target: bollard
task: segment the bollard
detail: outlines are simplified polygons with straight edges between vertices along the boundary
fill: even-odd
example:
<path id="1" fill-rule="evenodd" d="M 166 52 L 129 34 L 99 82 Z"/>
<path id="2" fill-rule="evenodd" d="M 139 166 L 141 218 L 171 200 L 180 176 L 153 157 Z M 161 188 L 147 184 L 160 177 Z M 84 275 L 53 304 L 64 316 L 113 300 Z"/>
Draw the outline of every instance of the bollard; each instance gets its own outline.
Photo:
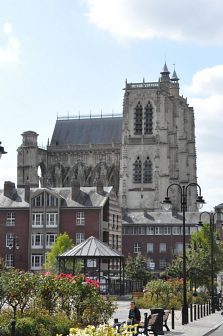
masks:
<path id="1" fill-rule="evenodd" d="M 194 320 L 198 319 L 197 318 L 197 305 L 195 303 L 194 308 Z"/>
<path id="2" fill-rule="evenodd" d="M 12 320 L 11 325 L 11 336 L 16 336 L 16 321 L 14 320 Z"/>
<path id="3" fill-rule="evenodd" d="M 190 304 L 190 322 L 193 322 L 193 304 Z"/>
<path id="4" fill-rule="evenodd" d="M 197 307 L 198 309 L 198 319 L 200 319 L 200 305 L 198 303 Z"/>
<path id="5" fill-rule="evenodd" d="M 174 318 L 174 308 L 172 308 L 171 311 L 171 328 L 174 329 L 175 329 L 175 324 L 174 321 L 175 323 Z"/>
<path id="6" fill-rule="evenodd" d="M 147 336 L 148 336 L 148 315 L 146 312 L 144 315 L 145 319 L 144 317 L 144 335 Z"/>

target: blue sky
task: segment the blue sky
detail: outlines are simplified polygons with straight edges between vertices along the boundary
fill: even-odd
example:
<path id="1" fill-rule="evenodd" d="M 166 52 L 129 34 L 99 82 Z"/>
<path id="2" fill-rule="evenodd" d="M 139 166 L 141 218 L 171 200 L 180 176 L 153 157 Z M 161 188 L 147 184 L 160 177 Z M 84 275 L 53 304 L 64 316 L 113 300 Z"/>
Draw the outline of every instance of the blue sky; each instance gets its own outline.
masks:
<path id="1" fill-rule="evenodd" d="M 39 135 L 38 142 L 44 146 L 51 137 L 57 116 L 73 115 L 100 114 L 122 113 L 123 89 L 126 77 L 131 82 L 140 82 L 144 77 L 146 81 L 157 81 L 165 60 L 171 73 L 174 67 L 180 79 L 181 93 L 188 98 L 189 105 L 194 107 L 195 111 L 198 181 L 202 189 L 202 193 L 207 203 L 205 209 L 210 210 L 216 205 L 223 202 L 223 157 L 222 153 L 223 99 L 223 0 L 208 0 L 186 1 L 170 0 L 166 2 L 159 0 L 22 0 L 0 0 L 0 109 L 1 113 L 0 130 L 0 139 L 8 154 L 3 156 L 0 162 L 0 189 L 6 179 L 16 182 L 16 171 L 17 149 L 22 143 L 21 133 L 28 130 L 36 131 Z"/>

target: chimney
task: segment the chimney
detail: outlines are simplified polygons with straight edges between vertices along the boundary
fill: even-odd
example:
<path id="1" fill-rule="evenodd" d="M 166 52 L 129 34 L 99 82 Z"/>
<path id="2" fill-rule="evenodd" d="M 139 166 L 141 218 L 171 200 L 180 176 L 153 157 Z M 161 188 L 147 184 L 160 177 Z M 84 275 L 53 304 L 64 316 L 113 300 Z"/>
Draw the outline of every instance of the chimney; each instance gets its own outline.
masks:
<path id="1" fill-rule="evenodd" d="M 8 198 L 12 199 L 12 197 L 15 191 L 15 183 L 14 183 L 10 181 L 5 181 L 4 184 L 4 196 L 8 197 Z"/>
<path id="2" fill-rule="evenodd" d="M 30 184 L 31 183 L 27 182 L 25 184 L 24 190 L 25 188 L 25 200 L 28 204 L 30 201 Z"/>
<path id="3" fill-rule="evenodd" d="M 72 180 L 71 183 L 71 196 L 72 200 L 76 201 L 80 193 L 80 184 L 78 180 Z"/>
<path id="4" fill-rule="evenodd" d="M 98 180 L 100 181 L 97 181 L 96 190 L 98 194 L 102 194 L 104 192 L 103 185 L 102 181 Z"/>

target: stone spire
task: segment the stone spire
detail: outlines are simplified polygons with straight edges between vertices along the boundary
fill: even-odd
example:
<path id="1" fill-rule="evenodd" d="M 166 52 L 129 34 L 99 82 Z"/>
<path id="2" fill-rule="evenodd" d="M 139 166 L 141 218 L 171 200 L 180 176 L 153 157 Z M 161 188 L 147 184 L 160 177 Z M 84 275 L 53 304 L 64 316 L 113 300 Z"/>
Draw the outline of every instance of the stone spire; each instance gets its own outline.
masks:
<path id="1" fill-rule="evenodd" d="M 174 69 L 171 79 L 171 89 L 170 89 L 172 94 L 177 97 L 178 95 L 179 97 L 179 79 L 175 70 L 175 66 Z"/>
<path id="2" fill-rule="evenodd" d="M 166 61 L 163 68 L 163 69 L 160 73 L 161 75 L 160 80 L 160 84 L 163 89 L 167 90 L 169 89 L 170 81 L 170 76 L 169 78 L 170 73 L 166 64 Z"/>
<path id="3" fill-rule="evenodd" d="M 175 67 L 172 75 L 171 80 L 171 81 L 176 82 L 180 81 L 179 80 L 179 79 L 176 73 L 175 69 Z"/>
<path id="4" fill-rule="evenodd" d="M 167 66 L 166 61 L 163 68 L 163 69 L 160 74 L 163 75 L 168 75 L 168 77 L 170 73 Z"/>

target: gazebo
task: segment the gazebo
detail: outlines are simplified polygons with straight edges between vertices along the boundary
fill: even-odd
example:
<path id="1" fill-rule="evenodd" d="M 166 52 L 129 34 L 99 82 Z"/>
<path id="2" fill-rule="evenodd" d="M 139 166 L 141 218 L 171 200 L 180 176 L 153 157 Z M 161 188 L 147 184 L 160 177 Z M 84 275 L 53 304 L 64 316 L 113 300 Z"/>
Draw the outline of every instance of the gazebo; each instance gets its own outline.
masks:
<path id="1" fill-rule="evenodd" d="M 102 280 L 106 279 L 106 282 L 101 289 L 103 293 L 111 294 L 111 290 L 113 293 L 115 289 L 110 286 L 112 281 L 111 273 L 111 269 L 110 265 L 111 261 L 118 261 L 119 268 L 117 271 L 118 276 L 116 279 L 115 294 L 123 295 L 124 289 L 124 256 L 117 251 L 111 248 L 106 244 L 95 238 L 96 237 L 91 236 L 83 242 L 79 244 L 71 249 L 65 252 L 57 257 L 59 264 L 59 272 L 68 273 L 67 265 L 69 261 L 69 268 L 72 267 L 72 273 L 75 274 L 75 265 L 76 261 L 81 260 L 83 261 L 83 273 L 88 276 L 98 279 L 101 284 Z M 102 271 L 106 273 L 106 277 L 102 275 Z M 107 265 L 107 269 L 101 266 L 103 265 Z M 70 268 L 69 271 L 70 274 Z"/>

